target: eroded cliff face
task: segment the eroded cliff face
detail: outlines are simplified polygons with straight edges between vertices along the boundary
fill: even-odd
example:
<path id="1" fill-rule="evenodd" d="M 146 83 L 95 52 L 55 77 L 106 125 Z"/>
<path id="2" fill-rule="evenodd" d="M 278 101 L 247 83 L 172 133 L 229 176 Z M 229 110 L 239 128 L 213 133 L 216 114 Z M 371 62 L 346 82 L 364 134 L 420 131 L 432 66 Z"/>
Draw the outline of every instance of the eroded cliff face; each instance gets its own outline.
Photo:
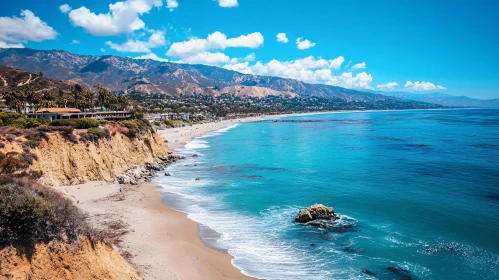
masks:
<path id="1" fill-rule="evenodd" d="M 109 137 L 99 139 L 95 141 L 87 141 L 83 140 L 86 130 L 74 130 L 71 141 L 60 132 L 52 132 L 46 133 L 42 140 L 34 147 L 28 147 L 26 136 L 21 134 L 17 136 L 11 135 L 0 139 L 1 145 L 0 152 L 6 153 L 13 152 L 21 154 L 28 152 L 33 155 L 29 169 L 43 172 L 42 180 L 44 184 L 52 186 L 73 185 L 84 183 L 89 181 L 102 180 L 111 181 L 118 175 L 137 165 L 154 162 L 159 163 L 166 161 L 170 158 L 171 154 L 157 132 L 150 130 L 142 131 L 139 136 L 133 137 L 127 136 L 127 130 L 121 127 L 113 126 L 106 126 L 111 132 Z M 10 137 L 9 142 L 5 139 Z"/>
<path id="2" fill-rule="evenodd" d="M 114 179 L 117 175 L 136 165 L 151 162 L 161 162 L 167 160 L 169 156 L 168 151 L 164 143 L 156 132 L 147 132 L 147 134 L 138 138 L 131 138 L 117 131 L 110 139 L 101 139 L 96 142 L 82 142 L 75 144 L 68 141 L 60 134 L 50 134 L 48 141 L 43 141 L 39 146 L 31 151 L 38 156 L 38 160 L 34 161 L 31 169 L 36 170 L 41 170 L 43 173 L 43 182 L 48 185 L 56 186 L 81 184 L 88 181 L 101 180 L 109 181 Z"/>
<path id="3" fill-rule="evenodd" d="M 78 246 L 70 245 L 55 241 L 45 244 L 36 245 L 35 249 L 29 259 L 26 254 L 21 253 L 11 246 L 3 248 L 0 252 L 0 280 L 13 279 L 71 279 L 75 280 L 84 279 L 103 279 L 107 280 L 116 279 L 144 279 L 125 259 L 114 250 L 102 242 L 92 243 L 85 237 Z"/>

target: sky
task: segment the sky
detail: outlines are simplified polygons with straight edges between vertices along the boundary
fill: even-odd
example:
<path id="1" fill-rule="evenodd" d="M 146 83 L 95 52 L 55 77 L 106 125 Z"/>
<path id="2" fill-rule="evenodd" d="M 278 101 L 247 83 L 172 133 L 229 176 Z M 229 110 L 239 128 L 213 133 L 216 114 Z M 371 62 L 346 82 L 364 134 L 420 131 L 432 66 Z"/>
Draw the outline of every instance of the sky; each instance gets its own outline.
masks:
<path id="1" fill-rule="evenodd" d="M 21 47 L 39 49 L 59 49 L 79 54 L 126 56 L 139 59 L 151 59 L 174 62 L 213 65 L 245 73 L 293 78 L 307 82 L 335 85 L 349 88 L 390 91 L 407 91 L 419 93 L 437 92 L 481 98 L 499 98 L 499 15 L 499 0 L 443 0 L 435 1 L 383 0 L 379 1 L 365 0 L 180 0 L 49 0 L 18 0 L 0 2 L 0 47 Z"/>

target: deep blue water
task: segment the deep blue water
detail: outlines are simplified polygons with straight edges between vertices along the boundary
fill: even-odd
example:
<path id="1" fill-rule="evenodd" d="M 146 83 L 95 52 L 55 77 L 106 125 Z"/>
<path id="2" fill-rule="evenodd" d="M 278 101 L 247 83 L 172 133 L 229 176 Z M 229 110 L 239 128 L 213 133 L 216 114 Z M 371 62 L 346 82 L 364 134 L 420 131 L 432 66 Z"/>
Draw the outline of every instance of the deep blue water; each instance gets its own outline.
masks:
<path id="1" fill-rule="evenodd" d="M 209 134 L 190 143 L 182 151 L 188 158 L 170 167 L 171 177 L 160 176 L 154 181 L 164 187 L 164 197 L 176 202 L 173 206 L 189 214 L 191 218 L 221 234 L 216 246 L 227 249 L 235 258 L 233 263 L 247 274 L 272 279 L 400 279 L 406 275 L 414 279 L 499 279 L 499 110 L 437 110 L 433 111 L 401 111 L 328 114 L 287 118 L 305 122 L 270 122 L 242 123 L 232 128 Z M 342 217 L 339 223 L 326 228 L 295 224 L 293 219 L 298 210 L 318 202 L 333 207 Z M 362 270 L 370 270 L 375 276 L 366 275 Z M 398 271 L 390 271 L 387 267 L 396 267 Z M 191 157 L 196 152 L 200 157 Z"/>

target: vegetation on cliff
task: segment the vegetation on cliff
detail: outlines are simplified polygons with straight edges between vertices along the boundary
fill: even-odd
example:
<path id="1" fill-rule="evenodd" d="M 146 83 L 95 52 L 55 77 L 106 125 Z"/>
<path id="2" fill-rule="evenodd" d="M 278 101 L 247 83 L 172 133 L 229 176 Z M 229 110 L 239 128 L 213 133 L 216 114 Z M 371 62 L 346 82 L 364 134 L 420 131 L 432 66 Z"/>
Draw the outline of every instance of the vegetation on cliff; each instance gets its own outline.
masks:
<path id="1" fill-rule="evenodd" d="M 36 243 L 47 243 L 53 240 L 62 241 L 68 243 L 72 243 L 80 236 L 85 236 L 91 238 L 96 237 L 86 220 L 86 216 L 67 198 L 60 193 L 51 188 L 47 187 L 35 182 L 30 176 L 17 177 L 6 175 L 0 175 L 0 247 L 9 245 L 20 246 L 33 250 Z"/>
<path id="2" fill-rule="evenodd" d="M 56 190 L 36 182 L 36 177 L 19 173 L 15 177 L 3 170 L 0 176 L 0 279 L 46 279 L 142 279 L 141 275 L 121 256 L 108 245 L 107 238 L 92 228 L 87 221 L 87 217 L 72 201 Z M 2 163 L 12 157 L 3 155 L 0 159 Z M 18 169 L 27 166 L 18 164 Z"/>
<path id="3" fill-rule="evenodd" d="M 0 152 L 0 279 L 58 279 L 142 279 L 141 275 L 121 256 L 108 245 L 112 240 L 103 232 L 95 231 L 87 221 L 87 215 L 80 210 L 71 200 L 53 188 L 44 185 L 38 181 L 42 173 L 29 170 L 30 163 L 25 159 L 25 155 L 10 151 L 6 153 Z"/>

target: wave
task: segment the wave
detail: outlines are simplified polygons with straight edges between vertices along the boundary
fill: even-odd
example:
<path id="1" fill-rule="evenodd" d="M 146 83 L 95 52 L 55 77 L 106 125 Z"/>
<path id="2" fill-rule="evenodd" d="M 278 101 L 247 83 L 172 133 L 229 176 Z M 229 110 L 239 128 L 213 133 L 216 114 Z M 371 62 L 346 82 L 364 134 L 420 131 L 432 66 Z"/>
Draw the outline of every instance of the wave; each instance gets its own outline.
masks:
<path id="1" fill-rule="evenodd" d="M 195 139 L 187 143 L 185 146 L 186 149 L 190 150 L 205 149 L 210 147 L 208 144 L 208 142 L 200 139 L 199 138 L 195 138 Z"/>
<path id="2" fill-rule="evenodd" d="M 209 132 L 199 138 L 207 138 L 217 136 L 222 134 L 230 130 L 239 126 L 240 126 L 240 123 L 235 123 L 235 124 L 225 127 L 215 131 Z"/>

